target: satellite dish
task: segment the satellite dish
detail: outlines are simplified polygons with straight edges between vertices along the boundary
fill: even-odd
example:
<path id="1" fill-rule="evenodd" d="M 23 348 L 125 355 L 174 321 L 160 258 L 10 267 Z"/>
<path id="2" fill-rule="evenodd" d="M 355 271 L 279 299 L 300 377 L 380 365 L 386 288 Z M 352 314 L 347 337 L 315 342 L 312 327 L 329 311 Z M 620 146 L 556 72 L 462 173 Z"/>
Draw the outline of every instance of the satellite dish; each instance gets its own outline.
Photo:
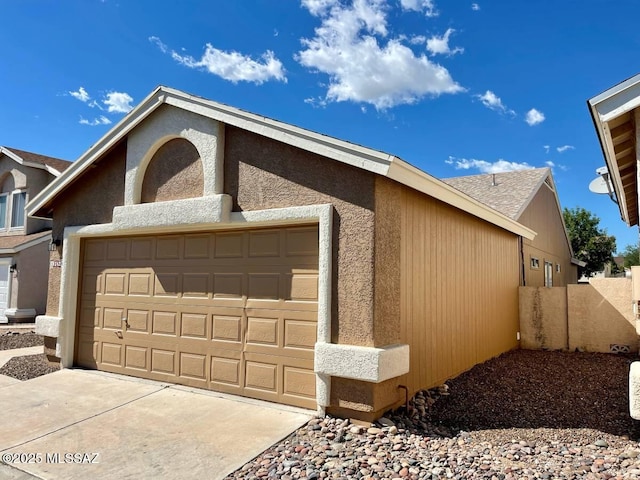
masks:
<path id="1" fill-rule="evenodd" d="M 600 194 L 609 194 L 611 190 L 607 182 L 601 175 L 590 182 L 589 186 L 589 190 L 593 193 Z"/>

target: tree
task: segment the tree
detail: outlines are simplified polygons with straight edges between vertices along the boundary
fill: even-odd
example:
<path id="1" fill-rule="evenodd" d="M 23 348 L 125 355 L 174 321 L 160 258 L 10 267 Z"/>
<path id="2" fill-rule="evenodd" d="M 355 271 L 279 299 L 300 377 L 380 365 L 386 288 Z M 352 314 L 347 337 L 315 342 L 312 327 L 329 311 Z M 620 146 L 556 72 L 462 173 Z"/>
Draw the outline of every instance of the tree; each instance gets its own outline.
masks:
<path id="1" fill-rule="evenodd" d="M 623 251 L 620 255 L 624 257 L 624 267 L 628 268 L 632 266 L 640 265 L 640 254 L 639 250 L 638 245 L 627 245 Z"/>
<path id="2" fill-rule="evenodd" d="M 604 270 L 604 265 L 613 261 L 613 253 L 616 249 L 616 241 L 614 236 L 608 236 L 606 230 L 599 228 L 600 219 L 589 211 L 581 207 L 570 209 L 564 208 L 563 215 L 572 247 L 575 257 L 582 261 L 586 262 L 586 266 L 579 269 L 579 275 L 583 274 L 589 278 L 593 273 Z"/>

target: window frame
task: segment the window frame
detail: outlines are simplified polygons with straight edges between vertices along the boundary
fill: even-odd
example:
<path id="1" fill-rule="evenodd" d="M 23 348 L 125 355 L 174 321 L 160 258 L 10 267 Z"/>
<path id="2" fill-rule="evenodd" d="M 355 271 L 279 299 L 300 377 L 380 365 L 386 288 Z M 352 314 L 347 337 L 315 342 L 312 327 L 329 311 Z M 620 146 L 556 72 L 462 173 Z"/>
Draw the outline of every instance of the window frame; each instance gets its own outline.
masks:
<path id="1" fill-rule="evenodd" d="M 24 189 L 17 189 L 11 192 L 11 201 L 10 203 L 11 215 L 8 219 L 8 230 L 14 231 L 26 228 L 26 212 L 25 208 L 27 203 L 27 191 Z M 21 225 L 14 225 L 15 220 L 17 216 L 13 214 L 15 214 L 14 208 L 16 204 L 14 199 L 19 196 L 23 196 L 24 200 L 23 206 L 21 212 L 18 213 L 21 214 Z"/>

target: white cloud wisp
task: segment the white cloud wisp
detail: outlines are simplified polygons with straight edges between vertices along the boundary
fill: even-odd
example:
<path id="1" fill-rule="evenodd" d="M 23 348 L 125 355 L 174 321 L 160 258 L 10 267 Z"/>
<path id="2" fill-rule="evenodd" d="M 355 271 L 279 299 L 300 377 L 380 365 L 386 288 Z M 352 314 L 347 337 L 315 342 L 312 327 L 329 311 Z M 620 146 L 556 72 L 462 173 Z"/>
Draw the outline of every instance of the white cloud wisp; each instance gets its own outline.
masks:
<path id="1" fill-rule="evenodd" d="M 493 91 L 487 90 L 484 94 L 480 95 L 475 95 L 475 97 L 481 101 L 484 106 L 492 110 L 497 111 L 501 113 L 507 113 L 511 115 L 515 115 L 515 112 L 504 105 L 502 101 Z"/>
<path id="2" fill-rule="evenodd" d="M 174 50 L 169 49 L 158 37 L 152 36 L 148 40 L 157 45 L 162 52 L 168 54 L 177 62 L 186 67 L 205 71 L 233 83 L 248 82 L 259 85 L 270 80 L 276 80 L 286 83 L 287 81 L 283 64 L 277 59 L 272 51 L 268 50 L 261 55 L 261 60 L 255 60 L 248 56 L 235 51 L 227 52 L 218 49 L 207 43 L 202 57 L 197 59 L 189 55 L 182 55 Z"/>
<path id="3" fill-rule="evenodd" d="M 464 48 L 460 47 L 456 47 L 452 49 L 449 45 L 449 37 L 456 31 L 450 27 L 440 38 L 436 34 L 430 38 L 426 40 L 426 47 L 429 52 L 433 55 L 440 54 L 450 56 L 460 53 L 464 53 Z"/>
<path id="4" fill-rule="evenodd" d="M 474 159 L 458 158 L 451 156 L 444 162 L 450 165 L 454 165 L 456 170 L 477 170 L 481 173 L 500 173 L 513 171 L 525 170 L 535 168 L 524 162 L 522 163 L 512 162 L 502 159 L 500 159 L 494 162 L 489 162 L 484 160 Z"/>

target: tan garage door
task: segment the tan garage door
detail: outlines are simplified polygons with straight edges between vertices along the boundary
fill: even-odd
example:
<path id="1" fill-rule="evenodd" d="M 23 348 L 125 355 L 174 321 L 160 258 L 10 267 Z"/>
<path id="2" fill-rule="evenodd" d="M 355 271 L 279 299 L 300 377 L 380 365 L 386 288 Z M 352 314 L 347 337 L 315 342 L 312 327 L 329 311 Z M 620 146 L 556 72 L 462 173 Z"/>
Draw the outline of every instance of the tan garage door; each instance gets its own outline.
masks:
<path id="1" fill-rule="evenodd" d="M 313 363 L 317 325 L 318 260 L 318 226 L 299 227 L 136 237 L 88 239 L 83 242 L 79 313 L 76 349 L 76 364 L 85 367 L 192 386 L 309 408 L 316 408 Z"/>

